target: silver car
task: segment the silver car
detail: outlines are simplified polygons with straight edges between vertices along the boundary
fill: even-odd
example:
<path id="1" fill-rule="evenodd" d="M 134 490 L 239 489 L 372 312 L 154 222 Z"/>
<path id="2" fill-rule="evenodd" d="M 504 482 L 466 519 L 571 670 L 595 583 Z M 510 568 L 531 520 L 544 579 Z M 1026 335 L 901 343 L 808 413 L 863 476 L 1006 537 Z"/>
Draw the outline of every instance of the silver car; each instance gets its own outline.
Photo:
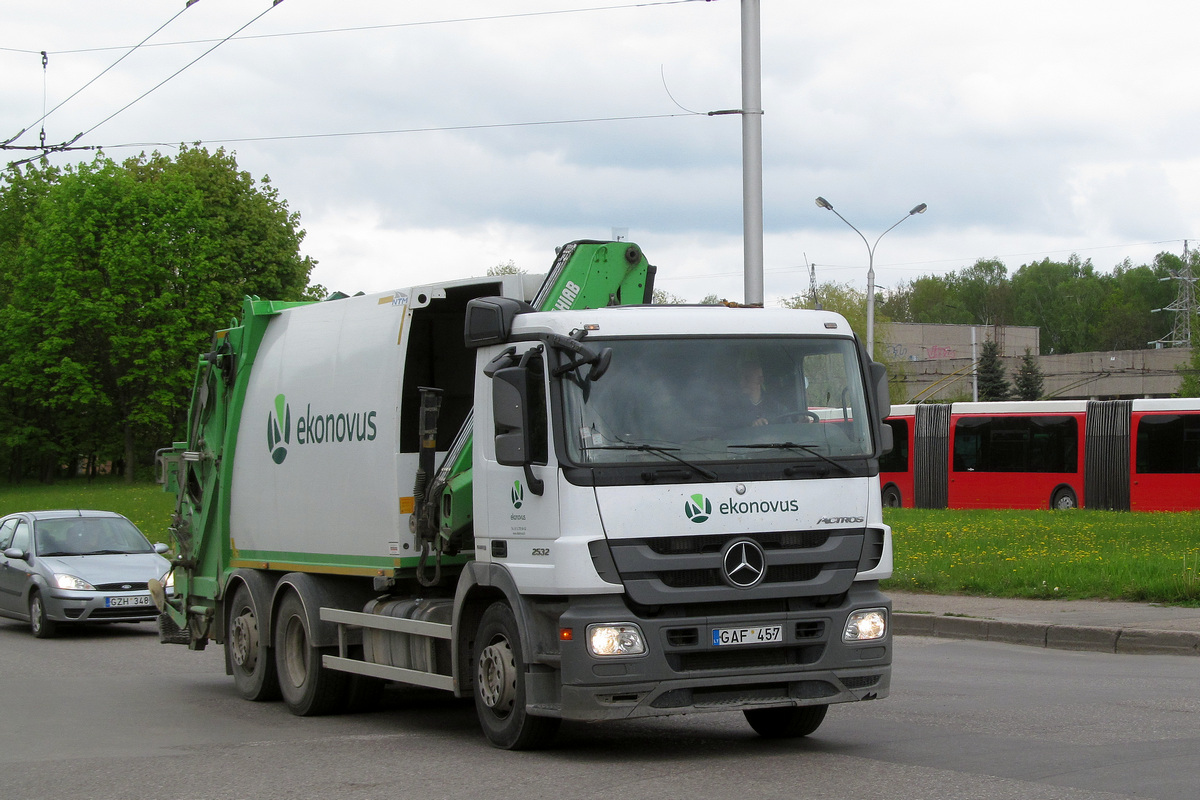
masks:
<path id="1" fill-rule="evenodd" d="M 147 585 L 154 579 L 171 592 L 170 562 L 161 555 L 169 549 L 163 544 L 152 545 L 133 523 L 117 513 L 90 510 L 17 512 L 0 519 L 0 616 L 29 621 L 34 635 L 40 639 L 53 636 L 59 623 L 155 622 L 159 613 Z"/>

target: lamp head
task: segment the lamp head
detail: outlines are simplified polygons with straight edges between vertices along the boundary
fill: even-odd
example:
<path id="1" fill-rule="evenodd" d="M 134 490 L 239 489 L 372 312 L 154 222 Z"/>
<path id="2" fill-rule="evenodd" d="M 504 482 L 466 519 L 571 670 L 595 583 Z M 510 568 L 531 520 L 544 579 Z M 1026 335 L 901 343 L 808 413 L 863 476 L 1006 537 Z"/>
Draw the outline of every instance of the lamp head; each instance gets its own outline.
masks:
<path id="1" fill-rule="evenodd" d="M 922 203 L 912 209 L 909 213 L 910 216 L 915 214 L 924 213 L 927 208 L 927 204 Z"/>
<path id="2" fill-rule="evenodd" d="M 833 211 L 833 206 L 824 198 L 820 196 L 816 198 L 815 202 L 817 206 L 829 210 Z"/>

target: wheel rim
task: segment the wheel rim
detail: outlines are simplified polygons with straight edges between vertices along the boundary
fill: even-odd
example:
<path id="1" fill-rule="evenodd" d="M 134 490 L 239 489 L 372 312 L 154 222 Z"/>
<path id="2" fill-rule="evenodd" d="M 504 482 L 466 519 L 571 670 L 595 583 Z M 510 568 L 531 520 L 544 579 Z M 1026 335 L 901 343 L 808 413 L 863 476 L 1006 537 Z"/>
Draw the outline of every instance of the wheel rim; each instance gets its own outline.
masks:
<path id="1" fill-rule="evenodd" d="M 479 657 L 477 681 L 481 698 L 485 706 L 501 717 L 507 716 L 515 705 L 517 675 L 514 654 L 507 639 L 501 637 L 482 650 Z"/>
<path id="2" fill-rule="evenodd" d="M 284 662 L 289 682 L 296 688 L 303 686 L 307 678 L 308 668 L 308 655 L 307 638 L 302 621 L 296 617 L 292 617 L 287 621 L 284 633 Z"/>
<path id="3" fill-rule="evenodd" d="M 258 646 L 258 631 L 256 619 L 252 611 L 247 609 L 232 620 L 230 632 L 230 651 L 234 663 L 247 672 L 253 672 L 257 662 Z"/>
<path id="4" fill-rule="evenodd" d="M 31 599 L 30 604 L 31 626 L 34 633 L 40 633 L 43 626 L 43 615 L 42 602 L 39 595 L 35 594 Z"/>

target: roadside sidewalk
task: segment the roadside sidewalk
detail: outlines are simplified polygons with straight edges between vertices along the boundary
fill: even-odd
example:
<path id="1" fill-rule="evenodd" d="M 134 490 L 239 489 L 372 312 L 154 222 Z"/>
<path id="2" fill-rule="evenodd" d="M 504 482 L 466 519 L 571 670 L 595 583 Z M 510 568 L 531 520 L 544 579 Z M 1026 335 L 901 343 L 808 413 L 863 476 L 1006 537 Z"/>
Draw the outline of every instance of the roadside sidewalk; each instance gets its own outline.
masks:
<path id="1" fill-rule="evenodd" d="M 981 597 L 930 595 L 901 592 L 886 592 L 893 602 L 892 624 L 895 635 L 928 636 L 992 641 L 1060 649 L 1137 654 L 1167 654 L 1200 656 L 1200 609 L 1125 602 L 1003 599 Z"/>

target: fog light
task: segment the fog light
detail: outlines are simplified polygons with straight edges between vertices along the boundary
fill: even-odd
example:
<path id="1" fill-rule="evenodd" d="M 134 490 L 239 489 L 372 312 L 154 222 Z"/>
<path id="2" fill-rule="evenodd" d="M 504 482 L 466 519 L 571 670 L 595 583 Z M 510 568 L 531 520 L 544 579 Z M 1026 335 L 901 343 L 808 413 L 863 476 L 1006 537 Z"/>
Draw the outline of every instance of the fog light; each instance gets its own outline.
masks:
<path id="1" fill-rule="evenodd" d="M 588 626 L 587 639 L 590 652 L 596 656 L 622 656 L 641 655 L 646 652 L 644 638 L 639 626 L 632 624 L 601 624 Z"/>
<path id="2" fill-rule="evenodd" d="M 883 608 L 857 610 L 849 616 L 842 637 L 844 642 L 857 642 L 875 640 L 883 638 L 887 632 L 887 610 Z"/>

